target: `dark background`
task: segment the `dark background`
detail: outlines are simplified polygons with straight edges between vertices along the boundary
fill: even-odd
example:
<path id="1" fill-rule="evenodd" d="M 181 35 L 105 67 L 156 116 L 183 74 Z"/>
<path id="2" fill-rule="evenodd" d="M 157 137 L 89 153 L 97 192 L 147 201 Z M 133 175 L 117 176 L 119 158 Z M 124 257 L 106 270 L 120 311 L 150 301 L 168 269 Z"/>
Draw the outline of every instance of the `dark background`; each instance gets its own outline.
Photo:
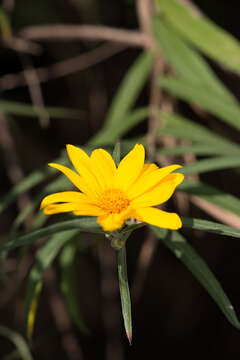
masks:
<path id="1" fill-rule="evenodd" d="M 183 359 L 234 359 L 240 355 L 240 332 L 230 325 L 215 304 L 186 268 L 165 248 L 161 244 L 157 245 L 140 292 L 133 300 L 133 345 L 129 346 L 125 337 L 120 312 L 120 304 L 116 287 L 117 279 L 114 252 L 106 241 L 102 240 L 104 244 L 101 251 L 95 245 L 79 254 L 77 269 L 78 294 L 80 307 L 91 333 L 89 336 L 82 335 L 75 325 L 70 325 L 63 329 L 56 320 L 51 302 L 60 297 L 58 287 L 58 263 L 53 264 L 55 279 L 51 280 L 51 273 L 47 275 L 39 306 L 32 346 L 34 359 L 108 359 L 178 358 Z M 141 50 L 129 48 L 107 60 L 84 71 L 62 78 L 46 82 L 42 86 L 45 105 L 66 107 L 82 110 L 82 116 L 78 120 L 64 119 L 50 119 L 50 125 L 44 128 L 39 125 L 39 119 L 9 116 L 9 128 L 23 173 L 27 175 L 58 156 L 67 143 L 83 145 L 100 129 L 114 94 L 127 70 Z M 134 2 L 130 0 L 104 0 L 80 1 L 76 7 L 77 1 L 50 0 L 17 0 L 11 15 L 12 29 L 16 33 L 28 25 L 53 23 L 102 24 L 122 28 L 134 29 L 138 27 Z M 240 245 L 239 240 L 201 233 L 187 231 L 185 235 L 200 255 L 204 258 L 218 278 L 236 310 L 240 315 L 239 258 Z M 236 37 L 240 39 L 239 8 L 238 1 L 200 0 L 195 2 L 209 17 Z M 44 49 L 43 55 L 31 58 L 36 67 L 49 65 L 56 62 L 85 52 L 95 46 L 93 42 L 81 41 L 41 43 Z M 23 315 L 27 270 L 25 278 L 21 283 L 18 290 L 0 309 L 0 324 L 24 334 Z M 132 286 L 136 284 L 137 257 L 148 233 L 138 229 L 128 242 L 128 255 L 129 279 Z M 0 75 L 13 73 L 23 70 L 17 53 L 2 46 L 0 53 Z M 239 197 L 238 180 L 228 171 L 229 177 L 223 172 L 204 176 L 204 182 L 221 185 L 223 189 L 230 189 Z M 3 196 L 12 186 L 8 176 L 7 165 L 4 150 L 0 148 L 0 195 Z M 6 91 L 2 90 L 1 99 L 31 103 L 27 86 Z M 6 236 L 17 213 L 17 208 L 14 203 L 0 218 L 1 238 Z M 240 79 L 235 75 L 217 69 L 219 75 L 238 97 L 240 93 Z M 0 359 L 15 349 L 8 340 L 0 337 Z M 148 103 L 149 90 L 147 86 L 136 105 L 143 105 Z M 143 124 L 129 135 L 133 136 L 147 131 L 147 125 Z M 191 208 L 191 215 L 206 218 L 205 214 Z M 104 290 L 103 280 L 106 276 L 110 290 Z M 17 280 L 14 271 L 9 278 L 12 284 Z M 79 352 L 75 352 L 71 340 L 77 342 Z M 95 240 L 84 236 L 86 244 Z M 7 290 L 2 285 L 1 295 Z M 17 257 L 18 253 L 12 253 L 11 258 Z M 61 318 L 61 306 L 58 313 Z M 30 194 L 38 191 L 39 187 Z M 34 255 L 35 249 L 30 252 Z"/>

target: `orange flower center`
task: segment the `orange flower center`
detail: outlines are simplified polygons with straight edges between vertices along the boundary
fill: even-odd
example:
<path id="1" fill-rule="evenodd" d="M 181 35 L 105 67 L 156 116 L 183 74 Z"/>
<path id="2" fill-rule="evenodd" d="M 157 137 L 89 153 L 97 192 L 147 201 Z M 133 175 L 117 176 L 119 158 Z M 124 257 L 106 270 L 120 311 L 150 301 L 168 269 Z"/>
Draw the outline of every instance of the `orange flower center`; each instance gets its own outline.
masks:
<path id="1" fill-rule="evenodd" d="M 126 209 L 129 205 L 130 202 L 122 191 L 118 189 L 108 189 L 102 194 L 99 206 L 110 213 L 119 213 Z"/>

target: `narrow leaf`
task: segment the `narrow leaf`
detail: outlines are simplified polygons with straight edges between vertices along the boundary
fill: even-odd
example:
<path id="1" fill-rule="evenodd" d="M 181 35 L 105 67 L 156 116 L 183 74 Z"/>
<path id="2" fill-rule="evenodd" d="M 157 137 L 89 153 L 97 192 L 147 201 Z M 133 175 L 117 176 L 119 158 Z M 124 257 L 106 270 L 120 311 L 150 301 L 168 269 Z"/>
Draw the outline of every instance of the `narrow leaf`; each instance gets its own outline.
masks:
<path id="1" fill-rule="evenodd" d="M 89 217 L 81 217 L 83 218 L 73 220 L 65 221 L 60 222 L 56 224 L 48 226 L 44 228 L 30 233 L 8 242 L 0 247 L 0 251 L 11 250 L 17 247 L 30 244 L 34 241 L 41 238 L 60 232 L 68 230 L 78 229 L 82 231 L 89 232 L 98 233 L 102 233 L 102 231 L 97 223 L 95 218 Z"/>
<path id="2" fill-rule="evenodd" d="M 121 150 L 121 146 L 120 142 L 117 142 L 115 145 L 114 149 L 113 150 L 112 157 L 116 165 L 117 166 L 118 166 L 120 162 Z"/>
<path id="3" fill-rule="evenodd" d="M 124 122 L 124 117 L 129 111 L 134 104 L 147 79 L 152 67 L 153 62 L 154 58 L 152 54 L 148 52 L 143 52 L 137 59 L 128 71 L 123 80 L 113 100 L 108 113 L 105 124 L 106 127 L 110 126 L 119 126 L 120 122 Z"/>
<path id="4" fill-rule="evenodd" d="M 185 180 L 179 187 L 178 189 L 187 193 L 187 194 L 194 195 L 209 202 L 210 203 L 215 205 L 223 209 L 231 212 L 239 216 L 240 216 L 240 200 L 232 195 L 224 192 L 217 188 L 200 182 L 196 182 L 188 180 Z"/>
<path id="5" fill-rule="evenodd" d="M 178 97 L 188 102 L 193 103 L 208 111 L 212 114 L 216 116 L 230 126 L 240 131 L 240 107 L 236 104 L 227 102 L 228 100 L 224 101 L 223 97 L 216 96 L 216 93 L 211 90 L 211 89 L 204 86 L 199 86 L 193 83 L 187 82 L 182 79 L 171 76 L 162 76 L 158 82 L 161 87 Z"/>
<path id="6" fill-rule="evenodd" d="M 222 98 L 230 103 L 236 104 L 237 102 L 234 97 L 218 78 L 206 61 L 196 50 L 189 46 L 189 42 L 182 37 L 177 30 L 172 27 L 165 17 L 156 17 L 153 22 L 155 35 L 158 44 L 169 63 L 179 78 L 190 84 L 193 83 L 199 86 L 211 89 L 217 96 Z"/>
<path id="7" fill-rule="evenodd" d="M 77 294 L 76 287 L 77 289 L 76 274 L 77 274 L 75 264 L 76 266 L 77 242 L 75 241 L 69 241 L 64 247 L 60 255 L 59 259 L 61 274 L 61 290 L 64 296 L 65 301 L 70 314 L 73 321 L 83 333 L 89 333 L 89 331 L 85 324 L 82 316 L 79 309 L 77 298 Z"/>
<path id="8" fill-rule="evenodd" d="M 17 348 L 19 357 L 24 360 L 33 360 L 33 358 L 26 342 L 22 336 L 16 332 L 9 329 L 3 326 L 0 326 L 0 336 L 2 336 L 8 338 L 15 346 Z"/>
<path id="9" fill-rule="evenodd" d="M 230 150 L 232 155 L 239 154 L 240 152 L 240 147 L 236 144 L 210 130 L 206 127 L 190 120 L 175 113 L 169 114 L 163 113 L 165 112 L 160 112 L 159 115 L 164 122 L 163 127 L 159 131 L 160 134 L 167 134 L 172 135 L 178 138 L 182 138 L 190 141 L 208 145 L 222 147 Z"/>
<path id="10" fill-rule="evenodd" d="M 70 231 L 63 231 L 59 234 L 53 235 L 37 252 L 36 261 L 31 270 L 28 280 L 27 293 L 25 305 L 25 320 L 27 332 L 28 337 L 31 338 L 33 333 L 34 326 L 39 296 L 41 292 L 42 286 L 43 277 L 45 270 L 49 267 L 63 245 L 79 232 L 81 230 L 72 230 Z"/>
<path id="11" fill-rule="evenodd" d="M 195 163 L 184 166 L 182 170 L 181 168 L 178 172 L 184 173 L 185 175 L 192 174 L 197 174 L 209 172 L 213 171 L 226 169 L 237 168 L 240 166 L 240 157 L 238 156 L 221 156 L 223 157 L 218 156 L 220 157 L 215 157 L 213 158 L 200 160 L 195 162 Z"/>
<path id="12" fill-rule="evenodd" d="M 223 290 L 221 285 L 212 272 L 209 268 L 205 261 L 200 257 L 190 244 L 185 240 L 183 236 L 179 233 L 175 231 L 169 231 L 155 227 L 151 226 L 151 228 L 159 240 L 161 240 L 165 246 L 169 248 L 173 253 L 191 272 L 194 276 L 201 284 L 213 299 L 219 307 L 220 309 L 233 326 L 240 330 L 240 324 L 238 320 L 234 309 L 229 299 Z"/>
<path id="13" fill-rule="evenodd" d="M 119 122 L 116 126 L 114 123 L 107 126 L 104 126 L 104 128 L 98 132 L 94 138 L 90 140 L 89 144 L 92 146 L 98 146 L 104 144 L 106 145 L 114 143 L 117 140 L 121 138 L 121 137 L 135 126 L 139 124 L 147 118 L 149 114 L 149 109 L 147 108 L 139 108 L 137 109 L 132 111 L 132 112 L 124 114 L 122 118 L 118 120 L 120 121 Z"/>
<path id="14" fill-rule="evenodd" d="M 232 150 L 227 147 L 220 146 L 216 145 L 200 144 L 198 144 L 194 145 L 179 145 L 171 147 L 157 149 L 156 155 L 158 155 L 163 156 L 161 155 L 170 156 L 180 156 L 188 154 L 201 155 L 232 155 Z"/>
<path id="15" fill-rule="evenodd" d="M 226 236 L 237 237 L 235 238 L 240 238 L 240 230 L 234 228 L 229 226 L 223 225 L 223 224 L 205 220 L 193 218 L 182 218 L 183 227 L 201 230 L 218 234 Z"/>
<path id="16" fill-rule="evenodd" d="M 47 113 L 50 117 L 55 118 L 61 118 L 78 119 L 84 115 L 85 117 L 85 113 L 83 111 L 63 108 L 57 107 L 48 107 L 48 106 L 43 108 L 22 103 L 9 101 L 0 101 L 0 111 L 6 114 L 33 117 L 39 116 L 39 112 L 43 111 Z"/>
<path id="17" fill-rule="evenodd" d="M 155 0 L 159 11 L 159 16 L 164 15 L 167 19 L 176 29 L 176 30 L 206 55 L 233 71 L 240 72 L 240 44 L 234 37 L 205 16 L 199 13 L 197 14 L 188 7 L 188 5 L 180 4 L 180 1 L 172 0 Z"/>
<path id="18" fill-rule="evenodd" d="M 132 328 L 131 307 L 131 302 L 128 281 L 127 270 L 126 253 L 126 249 L 125 244 L 118 252 L 118 266 L 119 284 L 121 301 L 123 318 L 124 319 L 124 323 L 126 334 L 130 344 L 131 344 L 132 340 Z"/>

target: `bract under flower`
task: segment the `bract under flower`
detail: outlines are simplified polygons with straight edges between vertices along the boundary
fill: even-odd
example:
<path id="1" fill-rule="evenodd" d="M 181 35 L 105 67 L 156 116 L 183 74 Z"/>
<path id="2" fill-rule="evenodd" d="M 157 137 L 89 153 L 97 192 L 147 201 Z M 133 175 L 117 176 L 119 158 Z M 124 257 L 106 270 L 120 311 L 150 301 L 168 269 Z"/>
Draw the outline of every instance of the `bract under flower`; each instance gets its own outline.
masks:
<path id="1" fill-rule="evenodd" d="M 176 230 L 180 228 L 182 224 L 180 217 L 176 214 L 166 212 L 154 207 L 167 201 L 172 195 L 175 189 L 183 180 L 184 175 L 172 172 L 182 166 L 178 165 L 172 165 L 161 168 L 154 164 L 144 164 L 145 156 L 145 151 L 143 145 L 137 144 L 121 161 L 117 168 L 110 154 L 106 151 L 102 149 L 97 149 L 93 151 L 90 157 L 81 149 L 72 145 L 67 145 L 67 152 L 76 172 L 62 165 L 56 164 L 49 164 L 49 166 L 54 167 L 66 175 L 79 191 L 69 191 L 52 194 L 47 196 L 42 200 L 41 207 L 46 214 L 53 214 L 65 212 L 72 212 L 76 215 L 96 216 L 98 222 L 105 231 L 114 231 L 121 227 L 126 219 L 133 218 L 146 223 L 164 228 Z"/>

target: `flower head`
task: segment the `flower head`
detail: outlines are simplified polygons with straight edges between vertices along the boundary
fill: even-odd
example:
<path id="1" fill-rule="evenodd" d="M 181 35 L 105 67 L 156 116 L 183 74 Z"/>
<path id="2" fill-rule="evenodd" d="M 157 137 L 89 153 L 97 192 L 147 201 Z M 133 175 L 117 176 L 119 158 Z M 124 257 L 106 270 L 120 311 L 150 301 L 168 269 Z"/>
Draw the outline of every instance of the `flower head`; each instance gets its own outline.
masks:
<path id="1" fill-rule="evenodd" d="M 166 202 L 172 195 L 175 189 L 183 180 L 184 176 L 178 173 L 173 173 L 173 171 L 181 167 L 180 165 L 172 165 L 161 168 L 152 163 L 148 164 L 144 164 L 145 156 L 145 151 L 143 145 L 137 144 L 121 161 L 117 168 L 110 154 L 106 151 L 102 149 L 97 149 L 92 152 L 90 157 L 81 149 L 72 145 L 67 145 L 67 152 L 76 172 L 62 165 L 56 164 L 49 164 L 49 166 L 57 169 L 67 176 L 79 191 L 69 191 L 52 194 L 45 197 L 42 201 L 41 206 L 45 214 L 53 214 L 65 212 L 72 212 L 76 215 L 96 216 L 98 222 L 105 231 L 113 231 L 121 227 L 126 219 L 133 218 L 162 228 L 175 229 L 181 228 L 182 224 L 180 217 L 175 213 L 169 213 L 154 207 Z"/>

